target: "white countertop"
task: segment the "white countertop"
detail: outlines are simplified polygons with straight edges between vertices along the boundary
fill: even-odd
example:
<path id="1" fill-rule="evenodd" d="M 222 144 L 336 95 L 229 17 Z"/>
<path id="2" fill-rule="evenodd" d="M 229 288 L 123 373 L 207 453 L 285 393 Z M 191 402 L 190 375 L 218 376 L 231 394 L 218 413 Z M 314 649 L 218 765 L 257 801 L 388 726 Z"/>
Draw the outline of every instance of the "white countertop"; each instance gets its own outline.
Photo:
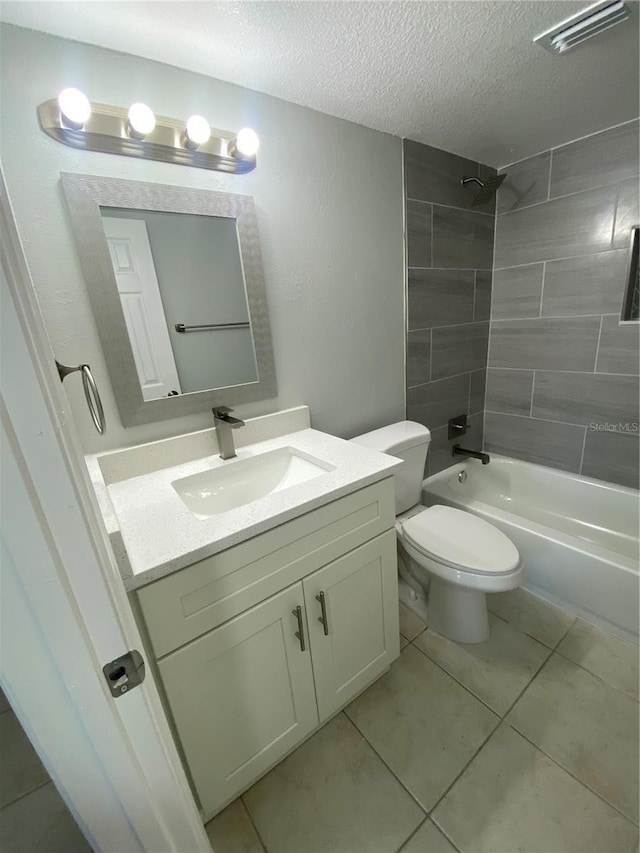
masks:
<path id="1" fill-rule="evenodd" d="M 126 589 L 133 590 L 232 546 L 296 517 L 393 474 L 403 464 L 398 459 L 312 429 L 306 429 L 237 449 L 237 459 L 223 461 L 217 454 L 114 483 L 106 487 L 131 568 L 131 574 L 123 577 Z M 233 464 L 238 460 L 246 459 L 282 447 L 290 447 L 307 453 L 336 467 L 315 478 L 232 510 L 202 520 L 195 517 L 183 503 L 172 485 L 172 481 L 203 471 Z"/>

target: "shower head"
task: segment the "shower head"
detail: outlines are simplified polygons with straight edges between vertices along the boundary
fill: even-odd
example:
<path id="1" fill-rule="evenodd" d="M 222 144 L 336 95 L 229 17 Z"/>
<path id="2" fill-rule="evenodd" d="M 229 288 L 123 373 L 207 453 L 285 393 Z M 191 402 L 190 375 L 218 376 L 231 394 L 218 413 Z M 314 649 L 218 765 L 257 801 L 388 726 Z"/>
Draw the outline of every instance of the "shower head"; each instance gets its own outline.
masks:
<path id="1" fill-rule="evenodd" d="M 472 206 L 478 206 L 490 202 L 507 175 L 504 172 L 503 174 L 490 177 L 483 181 L 476 177 L 465 177 L 461 180 L 461 184 L 465 186 L 470 183 L 475 183 L 481 187 L 479 191 L 471 202 Z"/>

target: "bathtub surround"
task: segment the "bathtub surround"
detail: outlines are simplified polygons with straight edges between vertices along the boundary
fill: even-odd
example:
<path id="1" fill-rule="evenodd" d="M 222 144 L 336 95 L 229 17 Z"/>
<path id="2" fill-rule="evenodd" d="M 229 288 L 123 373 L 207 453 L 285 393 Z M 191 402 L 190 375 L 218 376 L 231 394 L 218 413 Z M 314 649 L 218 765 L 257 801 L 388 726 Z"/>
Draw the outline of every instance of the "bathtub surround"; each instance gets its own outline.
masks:
<path id="1" fill-rule="evenodd" d="M 65 383 L 85 452 L 99 452 L 210 427 L 210 413 L 125 429 L 121 426 L 60 187 L 60 171 L 85 173 L 252 195 L 256 205 L 279 394 L 278 398 L 238 407 L 242 419 L 308 403 L 317 428 L 345 437 L 400 419 L 404 411 L 403 363 L 404 359 L 401 139 L 234 85 L 152 61 L 11 26 L 1 26 L 2 121 L 0 128 L 3 168 L 28 261 L 56 357 L 65 364 L 90 363 L 98 383 L 109 423 L 105 438 L 98 437 L 89 418 L 80 381 Z M 38 127 L 36 106 L 70 85 L 79 86 L 96 102 L 122 104 L 143 100 L 160 115 L 183 116 L 202 112 L 215 127 L 254 127 L 262 140 L 256 170 L 241 176 L 67 148 L 46 137 Z"/>
<path id="2" fill-rule="evenodd" d="M 485 450 L 637 488 L 639 463 L 639 323 L 619 323 L 626 279 L 630 228 L 640 222 L 638 203 L 639 160 L 638 147 L 638 120 L 600 132 L 504 168 L 508 175 L 498 194 L 493 288 L 484 427 Z"/>
<path id="3" fill-rule="evenodd" d="M 477 186 L 462 187 L 462 177 L 476 176 L 482 179 L 496 174 L 489 167 L 429 146 L 404 140 L 404 156 L 408 283 L 407 383 L 407 417 L 430 427 L 432 438 L 426 473 L 434 473 L 454 463 L 446 425 L 449 418 L 464 413 L 468 414 L 471 430 L 465 440 L 470 447 L 481 448 L 493 257 L 495 201 L 474 209 L 472 202 L 477 193 Z"/>

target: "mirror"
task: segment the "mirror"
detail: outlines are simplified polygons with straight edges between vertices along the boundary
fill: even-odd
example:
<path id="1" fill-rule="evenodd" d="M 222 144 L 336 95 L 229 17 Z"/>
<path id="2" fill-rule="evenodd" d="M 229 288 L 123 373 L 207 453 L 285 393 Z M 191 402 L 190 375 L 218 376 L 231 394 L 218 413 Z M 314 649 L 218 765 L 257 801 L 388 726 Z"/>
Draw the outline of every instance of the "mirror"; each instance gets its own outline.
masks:
<path id="1" fill-rule="evenodd" d="M 275 396 L 276 386 L 255 213 L 252 197 L 69 173 L 61 175 L 84 274 L 118 407 L 125 426 L 202 411 L 213 405 L 238 403 Z"/>

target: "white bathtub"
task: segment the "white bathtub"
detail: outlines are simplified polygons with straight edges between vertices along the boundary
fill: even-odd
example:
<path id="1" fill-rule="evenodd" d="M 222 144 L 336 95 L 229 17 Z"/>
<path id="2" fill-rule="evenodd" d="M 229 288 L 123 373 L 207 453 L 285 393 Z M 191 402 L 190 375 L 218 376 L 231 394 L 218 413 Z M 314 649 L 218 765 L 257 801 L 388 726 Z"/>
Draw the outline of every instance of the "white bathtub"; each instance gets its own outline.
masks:
<path id="1" fill-rule="evenodd" d="M 524 558 L 527 575 L 525 588 L 627 639 L 638 641 L 639 612 L 639 493 L 635 490 L 492 454 L 491 463 L 484 466 L 477 460 L 466 460 L 424 480 L 422 501 L 425 505 L 444 504 L 467 510 L 485 518 L 511 538 Z M 466 480 L 460 483 L 461 472 L 466 472 Z"/>

